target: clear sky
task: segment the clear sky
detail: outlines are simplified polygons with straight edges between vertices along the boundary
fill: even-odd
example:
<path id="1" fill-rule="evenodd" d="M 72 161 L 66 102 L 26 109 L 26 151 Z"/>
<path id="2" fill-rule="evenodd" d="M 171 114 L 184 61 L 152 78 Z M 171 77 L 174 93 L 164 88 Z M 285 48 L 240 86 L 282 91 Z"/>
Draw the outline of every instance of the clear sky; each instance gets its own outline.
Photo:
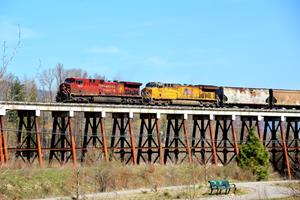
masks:
<path id="1" fill-rule="evenodd" d="M 0 0 L 0 42 L 6 41 L 10 49 L 16 45 L 18 30 L 17 25 L 20 24 L 22 35 L 21 40 L 22 44 L 13 61 L 8 67 L 8 71 L 20 77 L 33 77 L 41 59 L 42 69 L 53 67 L 59 62 L 63 63 L 66 68 L 83 68 L 91 74 L 96 73 L 104 75 L 110 79 L 119 79 L 124 80 L 146 82 L 153 81 L 253 87 L 281 88 L 300 89 L 300 0 L 148 0 L 122 0 L 96 1 L 28 0 Z M 2 49 L 0 53 L 2 59 Z"/>

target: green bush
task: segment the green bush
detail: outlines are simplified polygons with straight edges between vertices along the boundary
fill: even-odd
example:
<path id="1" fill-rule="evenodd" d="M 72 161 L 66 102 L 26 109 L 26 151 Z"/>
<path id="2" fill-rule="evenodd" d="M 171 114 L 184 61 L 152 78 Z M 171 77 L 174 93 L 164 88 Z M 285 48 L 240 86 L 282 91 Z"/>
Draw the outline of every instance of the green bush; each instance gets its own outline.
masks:
<path id="1" fill-rule="evenodd" d="M 239 150 L 238 160 L 239 164 L 242 168 L 251 170 L 254 175 L 255 175 L 257 180 L 263 180 L 268 178 L 269 172 L 269 154 L 267 150 L 260 141 L 258 137 L 257 138 L 257 134 L 253 128 L 249 129 L 249 134 L 246 143 L 240 146 L 240 152 Z"/>

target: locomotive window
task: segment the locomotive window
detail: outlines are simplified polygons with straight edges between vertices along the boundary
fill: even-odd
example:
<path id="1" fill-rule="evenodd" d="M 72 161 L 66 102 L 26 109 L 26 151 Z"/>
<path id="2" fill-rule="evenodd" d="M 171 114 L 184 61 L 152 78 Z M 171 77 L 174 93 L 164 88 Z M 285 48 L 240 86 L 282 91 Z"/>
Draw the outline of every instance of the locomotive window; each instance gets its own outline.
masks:
<path id="1" fill-rule="evenodd" d="M 83 81 L 81 80 L 77 80 L 76 83 L 81 85 L 82 83 L 83 85 Z"/>
<path id="2" fill-rule="evenodd" d="M 72 83 L 76 80 L 72 79 L 67 79 L 66 78 L 65 83 Z"/>
<path id="3" fill-rule="evenodd" d="M 147 82 L 146 87 L 155 87 L 155 84 L 151 82 L 149 83 L 148 84 Z"/>
<path id="4" fill-rule="evenodd" d="M 151 83 L 147 83 L 146 86 L 147 87 L 159 87 L 159 83 L 153 82 L 149 82 Z"/>

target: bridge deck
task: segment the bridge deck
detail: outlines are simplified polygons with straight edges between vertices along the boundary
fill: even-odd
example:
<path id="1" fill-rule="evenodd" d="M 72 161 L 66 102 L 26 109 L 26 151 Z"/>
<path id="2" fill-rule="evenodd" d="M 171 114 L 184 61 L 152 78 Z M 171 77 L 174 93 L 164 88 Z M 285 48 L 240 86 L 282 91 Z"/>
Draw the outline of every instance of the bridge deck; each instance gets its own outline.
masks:
<path id="1" fill-rule="evenodd" d="M 284 121 L 285 117 L 300 117 L 300 110 L 271 109 L 256 109 L 234 108 L 212 108 L 194 107 L 172 106 L 155 106 L 133 105 L 92 104 L 85 104 L 63 103 L 53 103 L 31 102 L 22 102 L 0 101 L 0 115 L 5 115 L 6 110 L 29 110 L 36 111 L 38 116 L 40 111 L 69 111 L 71 116 L 72 116 L 74 112 L 87 112 L 120 113 L 131 113 L 131 117 L 133 113 L 139 114 L 140 113 L 154 113 L 159 115 L 162 114 L 182 114 L 186 116 L 189 115 L 208 115 L 212 116 L 219 115 L 227 115 L 235 117 L 236 116 L 256 116 L 260 119 L 263 117 L 280 117 Z"/>

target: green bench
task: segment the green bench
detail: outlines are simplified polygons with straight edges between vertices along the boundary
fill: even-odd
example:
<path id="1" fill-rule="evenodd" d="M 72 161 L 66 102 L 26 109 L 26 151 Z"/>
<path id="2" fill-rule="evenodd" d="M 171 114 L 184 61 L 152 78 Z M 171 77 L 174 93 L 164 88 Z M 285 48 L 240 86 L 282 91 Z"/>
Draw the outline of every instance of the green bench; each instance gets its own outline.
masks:
<path id="1" fill-rule="evenodd" d="M 212 181 L 208 181 L 210 185 L 211 192 L 209 193 L 212 194 L 214 189 L 215 190 L 217 191 L 217 194 L 221 194 L 223 190 L 225 190 L 225 194 L 228 194 L 231 190 L 232 189 L 233 189 L 235 194 L 236 189 L 236 185 L 234 184 L 230 184 L 229 181 L 225 180 L 210 180 Z"/>

